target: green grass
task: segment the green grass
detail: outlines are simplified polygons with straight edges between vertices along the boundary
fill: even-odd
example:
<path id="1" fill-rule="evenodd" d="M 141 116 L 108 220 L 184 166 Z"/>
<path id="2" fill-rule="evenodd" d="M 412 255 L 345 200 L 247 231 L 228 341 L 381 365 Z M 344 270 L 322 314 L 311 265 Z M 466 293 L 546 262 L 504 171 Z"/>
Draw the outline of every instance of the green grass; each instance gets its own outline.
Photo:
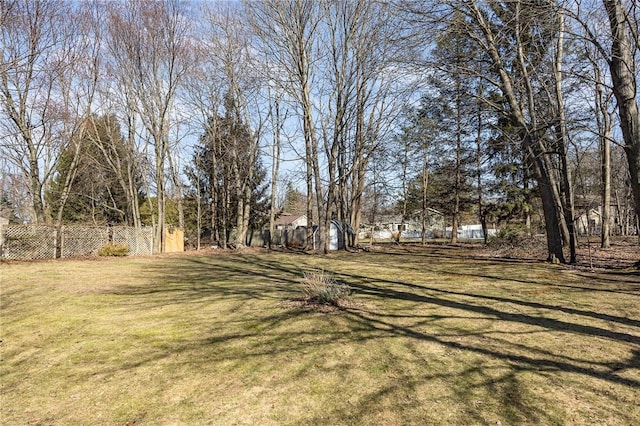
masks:
<path id="1" fill-rule="evenodd" d="M 160 424 L 271 425 L 573 424 L 640 424 L 640 277 L 633 273 L 590 273 L 542 263 L 478 259 L 462 248 L 395 246 L 380 252 L 318 256 L 283 253 L 228 254 L 208 256 L 175 256 L 0 264 L 0 305 L 0 423 L 55 425 L 156 425 Z M 348 308 L 320 311 L 300 303 L 303 272 L 322 269 L 353 290 Z"/>

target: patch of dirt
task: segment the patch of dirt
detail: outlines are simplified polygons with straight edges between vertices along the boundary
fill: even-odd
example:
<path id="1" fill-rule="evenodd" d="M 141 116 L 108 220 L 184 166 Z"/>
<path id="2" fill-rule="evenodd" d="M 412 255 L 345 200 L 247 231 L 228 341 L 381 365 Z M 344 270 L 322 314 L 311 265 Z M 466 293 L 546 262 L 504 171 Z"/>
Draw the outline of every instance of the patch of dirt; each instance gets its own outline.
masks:
<path id="1" fill-rule="evenodd" d="M 342 299 L 335 304 L 324 304 L 318 303 L 307 298 L 299 298 L 295 299 L 290 299 L 279 303 L 278 305 L 286 309 L 300 309 L 313 312 L 330 313 L 334 313 L 351 309 L 360 309 L 364 307 L 364 303 L 355 301 L 351 299 Z"/>
<path id="2" fill-rule="evenodd" d="M 636 269 L 640 271 L 640 247 L 637 236 L 612 238 L 611 247 L 606 249 L 600 248 L 599 240 L 595 237 L 590 240 L 581 239 L 576 251 L 577 259 L 577 265 L 572 265 L 578 268 L 599 269 Z M 506 240 L 495 240 L 479 250 L 479 254 L 484 257 L 531 260 L 545 260 L 548 255 L 545 236 L 541 235 L 534 236 L 520 236 Z M 565 252 L 565 258 L 569 258 L 568 248 Z"/>

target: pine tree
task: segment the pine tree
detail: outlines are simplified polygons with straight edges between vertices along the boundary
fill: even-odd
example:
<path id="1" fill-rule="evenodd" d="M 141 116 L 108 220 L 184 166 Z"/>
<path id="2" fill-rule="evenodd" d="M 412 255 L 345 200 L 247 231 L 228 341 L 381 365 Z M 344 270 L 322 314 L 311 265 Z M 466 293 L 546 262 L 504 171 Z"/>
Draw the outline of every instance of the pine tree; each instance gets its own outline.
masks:
<path id="1" fill-rule="evenodd" d="M 268 205 L 266 201 L 266 172 L 262 163 L 255 155 L 255 140 L 248 125 L 241 119 L 239 111 L 230 94 L 225 99 L 225 109 L 224 114 L 211 117 L 196 149 L 193 159 L 193 172 L 190 176 L 193 186 L 201 189 L 201 199 L 209 201 L 206 215 L 209 224 L 203 227 L 203 233 L 209 235 L 212 241 L 226 248 L 231 243 L 240 246 L 246 244 L 246 236 L 231 240 L 232 231 L 246 235 L 250 229 L 259 229 L 264 223 L 265 217 L 268 213 Z M 243 215 L 249 219 L 245 230 L 239 229 L 243 224 Z"/>

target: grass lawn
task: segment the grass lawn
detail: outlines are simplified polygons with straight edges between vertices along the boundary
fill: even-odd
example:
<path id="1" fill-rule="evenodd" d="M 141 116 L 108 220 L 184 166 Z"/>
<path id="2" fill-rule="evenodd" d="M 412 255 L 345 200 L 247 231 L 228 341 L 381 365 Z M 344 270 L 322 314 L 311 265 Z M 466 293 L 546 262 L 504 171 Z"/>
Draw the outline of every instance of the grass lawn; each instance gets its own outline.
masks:
<path id="1" fill-rule="evenodd" d="M 170 256 L 0 264 L 0 423 L 8 425 L 205 425 L 292 425 L 555 424 L 640 425 L 640 276 L 631 272 L 590 273 L 544 263 L 480 259 L 465 249 L 434 245 L 425 248 L 404 246 L 368 253 L 337 253 L 325 256 L 284 253 L 261 253 Z M 352 304 L 345 309 L 322 312 L 290 302 L 300 296 L 302 272 L 317 269 L 328 271 L 353 288 Z"/>

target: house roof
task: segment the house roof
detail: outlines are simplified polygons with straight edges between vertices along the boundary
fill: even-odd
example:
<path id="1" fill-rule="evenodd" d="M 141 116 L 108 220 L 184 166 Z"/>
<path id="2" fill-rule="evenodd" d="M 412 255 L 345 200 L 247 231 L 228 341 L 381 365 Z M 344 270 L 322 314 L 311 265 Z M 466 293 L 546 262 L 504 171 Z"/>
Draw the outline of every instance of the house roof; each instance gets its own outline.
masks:
<path id="1" fill-rule="evenodd" d="M 282 226 L 290 225 L 297 220 L 303 217 L 306 218 L 306 215 L 299 215 L 283 214 L 275 219 L 275 225 L 284 225 Z"/>

